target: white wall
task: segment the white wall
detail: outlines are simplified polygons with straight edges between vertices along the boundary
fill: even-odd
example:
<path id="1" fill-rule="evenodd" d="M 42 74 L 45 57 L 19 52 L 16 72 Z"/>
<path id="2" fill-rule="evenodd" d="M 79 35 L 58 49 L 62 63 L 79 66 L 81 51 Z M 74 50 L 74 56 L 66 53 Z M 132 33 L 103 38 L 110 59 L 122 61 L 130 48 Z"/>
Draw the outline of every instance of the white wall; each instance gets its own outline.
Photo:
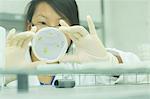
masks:
<path id="1" fill-rule="evenodd" d="M 95 25 L 100 28 L 98 28 L 97 31 L 99 37 L 103 42 L 103 37 L 104 33 L 102 33 L 101 25 L 102 19 L 101 4 L 101 0 L 76 0 L 78 5 L 79 9 L 80 20 L 85 22 L 86 23 L 87 22 L 86 17 L 88 15 L 90 15 L 95 23 L 99 23 Z"/>
<path id="2" fill-rule="evenodd" d="M 123 50 L 137 52 L 137 48 L 143 44 L 148 43 L 150 42 L 150 8 L 149 10 L 150 2 L 149 0 L 104 0 L 105 2 L 105 19 L 106 25 L 105 23 L 106 29 L 106 43 L 108 47 L 113 47 L 118 48 Z"/>
<path id="3" fill-rule="evenodd" d="M 79 7 L 80 15 L 81 20 L 86 20 L 86 16 L 89 15 L 91 15 L 93 17 L 94 21 L 99 22 L 101 21 L 101 17 L 100 19 L 101 14 L 101 10 L 99 9 L 101 9 L 100 5 L 101 7 L 101 2 L 100 1 L 102 0 L 76 0 Z"/>
<path id="4" fill-rule="evenodd" d="M 94 19 L 94 20 L 99 22 L 100 20 L 101 11 L 100 8 L 100 0 L 76 0 L 78 4 L 80 10 L 80 14 L 81 20 L 86 20 L 86 15 L 91 15 Z M 24 12 L 25 8 L 29 1 L 32 1 L 30 0 L 0 0 L 0 12 L 11 13 L 20 14 L 24 14 Z"/>
<path id="5" fill-rule="evenodd" d="M 0 0 L 0 12 L 10 13 L 19 14 L 24 14 L 24 10 L 28 2 L 32 0 Z"/>
<path id="6" fill-rule="evenodd" d="M 93 20 L 97 23 L 98 23 L 98 27 L 100 26 L 101 18 L 101 12 L 100 8 L 101 10 L 100 4 L 101 6 L 101 2 L 100 1 L 102 0 L 76 0 L 79 8 L 80 18 L 81 21 L 85 23 L 83 24 L 86 25 L 86 16 L 88 15 L 92 16 Z M 5 13 L 22 14 L 20 15 L 24 14 L 24 13 L 26 6 L 31 0 L 0 0 L 0 13 L 4 12 Z M 98 31 L 99 38 L 100 36 L 102 39 L 102 36 L 103 38 L 102 33 L 100 29 L 96 30 Z"/>

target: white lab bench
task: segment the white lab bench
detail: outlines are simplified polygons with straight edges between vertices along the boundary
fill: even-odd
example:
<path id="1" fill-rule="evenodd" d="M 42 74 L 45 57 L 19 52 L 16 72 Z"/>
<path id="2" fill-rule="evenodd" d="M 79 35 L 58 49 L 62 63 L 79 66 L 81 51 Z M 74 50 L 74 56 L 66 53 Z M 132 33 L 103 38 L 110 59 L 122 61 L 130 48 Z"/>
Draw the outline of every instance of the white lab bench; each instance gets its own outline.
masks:
<path id="1" fill-rule="evenodd" d="M 50 86 L 38 86 L 32 87 L 34 86 L 29 86 L 25 83 L 28 79 L 27 77 L 28 75 L 45 74 L 58 74 L 60 73 L 65 74 L 63 73 L 72 74 L 105 74 L 109 73 L 113 74 L 130 73 L 136 73 L 134 74 L 143 73 L 150 74 L 150 61 L 149 63 L 135 64 L 127 64 L 117 65 L 107 64 L 109 65 L 103 64 L 87 64 L 79 65 L 80 68 L 74 69 L 67 68 L 65 64 L 63 65 L 58 64 L 56 65 L 49 65 L 41 66 L 36 70 L 27 70 L 23 69 L 19 70 L 14 69 L 6 70 L 0 70 L 0 74 L 14 74 L 18 75 L 19 79 L 17 80 L 21 83 L 17 85 L 22 87 L 19 87 L 27 90 L 23 93 L 22 91 L 18 91 L 17 88 L 13 87 L 7 87 L 1 88 L 0 93 L 0 99 L 150 99 L 150 84 L 137 84 L 133 85 L 129 84 L 121 85 L 111 85 L 85 86 L 80 86 L 72 88 L 57 88 Z"/>
<path id="2" fill-rule="evenodd" d="M 115 86 L 98 86 L 84 87 L 66 88 L 55 88 L 51 86 L 46 86 L 30 87 L 30 88 L 29 92 L 23 93 L 18 93 L 16 89 L 16 88 L 11 87 L 7 88 L 7 87 L 0 90 L 0 99 L 150 99 L 150 85 L 117 85 Z"/>

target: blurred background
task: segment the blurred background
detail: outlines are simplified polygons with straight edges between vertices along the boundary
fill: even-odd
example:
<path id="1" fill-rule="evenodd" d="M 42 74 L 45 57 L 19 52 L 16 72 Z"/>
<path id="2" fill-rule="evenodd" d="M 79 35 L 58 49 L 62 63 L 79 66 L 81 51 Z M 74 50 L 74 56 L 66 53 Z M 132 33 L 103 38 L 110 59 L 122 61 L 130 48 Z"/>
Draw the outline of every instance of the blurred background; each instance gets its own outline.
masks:
<path id="1" fill-rule="evenodd" d="M 150 0 L 76 0 L 78 4 L 79 7 L 80 17 L 81 24 L 86 27 L 87 27 L 86 18 L 87 15 L 91 15 L 93 18 L 96 26 L 97 32 L 101 40 L 102 40 L 106 47 L 111 48 L 116 48 L 125 51 L 129 51 L 133 52 L 138 55 L 141 59 L 142 60 L 149 60 L 150 58 L 150 44 L 149 46 L 150 40 Z M 31 0 L 0 0 L 0 25 L 4 27 L 8 30 L 9 30 L 14 27 L 16 28 L 18 32 L 24 31 L 24 14 L 26 6 Z"/>

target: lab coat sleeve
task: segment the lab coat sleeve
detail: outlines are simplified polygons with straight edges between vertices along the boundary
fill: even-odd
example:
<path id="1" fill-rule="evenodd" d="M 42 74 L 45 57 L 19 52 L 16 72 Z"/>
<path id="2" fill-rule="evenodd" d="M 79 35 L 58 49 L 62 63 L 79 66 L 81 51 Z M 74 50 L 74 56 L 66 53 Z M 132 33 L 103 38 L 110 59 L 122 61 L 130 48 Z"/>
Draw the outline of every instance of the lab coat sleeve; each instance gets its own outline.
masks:
<path id="1" fill-rule="evenodd" d="M 29 86 L 39 86 L 40 84 L 40 83 L 37 76 L 30 76 L 30 74 L 28 80 Z M 29 50 L 30 49 L 28 49 L 25 55 L 25 61 L 28 63 L 32 62 L 31 61 Z M 17 80 L 11 82 L 6 86 L 10 87 L 8 86 L 15 87 L 16 87 L 17 83 Z"/>
<path id="2" fill-rule="evenodd" d="M 28 80 L 29 86 L 39 86 L 40 84 L 38 80 L 38 77 L 36 76 L 29 76 Z M 6 86 L 9 87 L 16 87 L 17 85 L 17 80 L 11 82 Z"/>
<path id="3" fill-rule="evenodd" d="M 119 79 L 116 80 L 115 83 L 122 84 L 123 83 L 127 83 L 131 84 L 132 82 L 132 84 L 139 83 L 147 83 L 148 79 L 149 79 L 148 76 L 149 75 L 143 74 L 144 75 L 140 74 L 129 74 L 131 75 L 127 74 L 124 74 L 120 76 Z M 134 53 L 119 51 L 121 50 L 112 49 L 114 50 L 118 52 L 119 52 L 120 55 L 123 61 L 123 63 L 129 64 L 140 63 L 141 62 L 138 56 L 137 57 Z"/>

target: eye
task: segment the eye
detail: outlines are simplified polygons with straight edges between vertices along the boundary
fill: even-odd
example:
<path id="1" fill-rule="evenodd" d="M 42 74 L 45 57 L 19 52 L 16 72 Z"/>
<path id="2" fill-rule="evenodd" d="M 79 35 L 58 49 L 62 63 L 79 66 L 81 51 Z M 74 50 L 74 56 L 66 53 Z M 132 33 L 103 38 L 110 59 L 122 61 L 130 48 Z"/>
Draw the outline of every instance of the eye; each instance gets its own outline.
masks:
<path id="1" fill-rule="evenodd" d="M 46 23 L 45 22 L 41 22 L 41 24 L 46 25 Z"/>
<path id="2" fill-rule="evenodd" d="M 55 26 L 52 27 L 58 28 L 62 25 L 59 24 Z"/>
<path id="3" fill-rule="evenodd" d="M 38 22 L 39 24 L 46 25 L 46 22 Z"/>
<path id="4" fill-rule="evenodd" d="M 36 26 L 33 24 L 32 22 L 32 26 Z"/>

